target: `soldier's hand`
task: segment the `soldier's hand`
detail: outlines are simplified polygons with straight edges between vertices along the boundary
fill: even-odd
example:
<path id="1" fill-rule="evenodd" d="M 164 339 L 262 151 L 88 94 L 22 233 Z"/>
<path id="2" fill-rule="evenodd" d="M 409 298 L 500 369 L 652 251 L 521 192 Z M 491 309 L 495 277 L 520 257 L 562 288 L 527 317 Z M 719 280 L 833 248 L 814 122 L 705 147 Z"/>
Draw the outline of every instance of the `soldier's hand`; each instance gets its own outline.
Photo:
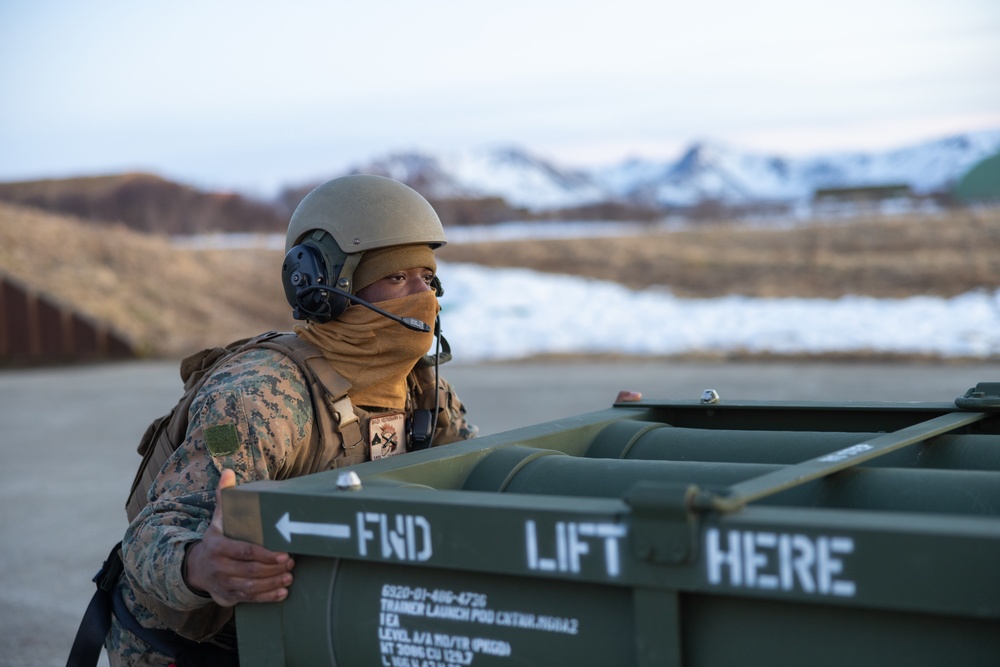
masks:
<path id="1" fill-rule="evenodd" d="M 285 599 L 293 578 L 291 572 L 295 564 L 288 553 L 270 551 L 261 546 L 226 537 L 223 531 L 222 489 L 235 486 L 235 472 L 227 468 L 222 474 L 216 493 L 216 507 L 209 527 L 202 540 L 189 548 L 184 562 L 185 580 L 194 590 L 209 594 L 217 604 L 229 607 L 241 602 L 273 602 Z"/>

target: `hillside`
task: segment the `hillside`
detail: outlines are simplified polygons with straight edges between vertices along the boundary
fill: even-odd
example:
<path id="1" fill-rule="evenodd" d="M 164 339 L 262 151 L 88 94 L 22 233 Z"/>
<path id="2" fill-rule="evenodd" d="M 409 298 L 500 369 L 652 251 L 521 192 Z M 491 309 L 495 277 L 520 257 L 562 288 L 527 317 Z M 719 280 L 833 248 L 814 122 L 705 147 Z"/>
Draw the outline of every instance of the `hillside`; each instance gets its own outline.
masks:
<path id="1" fill-rule="evenodd" d="M 228 341 L 271 328 L 286 328 L 291 325 L 279 281 L 281 256 L 273 252 L 249 250 L 237 252 L 176 250 L 165 237 L 143 234 L 118 225 L 95 226 L 74 218 L 46 213 L 30 208 L 0 204 L 0 270 L 63 304 L 71 306 L 91 317 L 105 322 L 132 341 L 141 353 L 169 356 L 185 354 L 196 348 Z"/>
<path id="2" fill-rule="evenodd" d="M 290 212 L 278 204 L 258 201 L 233 193 L 206 192 L 150 174 L 140 173 L 126 173 L 113 175 L 0 183 L 0 201 L 33 207 L 61 214 L 71 215 L 95 224 L 119 223 L 140 231 L 168 234 L 191 234 L 212 231 L 247 232 L 256 231 L 283 231 Z"/>
<path id="3" fill-rule="evenodd" d="M 171 235 L 186 235 L 215 232 L 283 232 L 295 207 L 319 183 L 309 183 L 285 188 L 273 200 L 263 201 L 232 192 L 207 192 L 147 173 L 126 173 L 84 177 L 11 182 L 0 182 L 0 201 L 76 217 L 94 225 L 120 224 L 138 231 Z M 426 195 L 446 225 L 471 225 L 490 224 L 508 220 L 541 217 L 510 205 L 500 196 L 435 195 L 435 184 L 418 178 L 408 183 Z M 648 212 L 611 204 L 599 206 L 575 208 L 565 212 L 567 216 L 578 218 L 629 219 Z M 383 174 L 378 168 L 371 168 L 366 173 Z"/>
<path id="4" fill-rule="evenodd" d="M 736 294 L 752 296 L 837 297 L 847 293 L 885 297 L 902 297 L 920 294 L 949 296 L 979 289 L 1000 287 L 1000 209 L 921 218 L 878 218 L 784 230 L 723 226 L 610 239 L 542 240 L 449 245 L 438 252 L 441 260 L 501 267 L 519 267 L 619 281 L 631 287 L 666 286 L 679 296 L 708 297 Z M 173 247 L 166 237 L 135 232 L 118 225 L 94 226 L 78 219 L 0 203 L 0 270 L 65 304 L 112 325 L 149 355 L 173 357 L 270 329 L 286 329 L 293 324 L 280 287 L 280 250 L 184 250 Z"/>

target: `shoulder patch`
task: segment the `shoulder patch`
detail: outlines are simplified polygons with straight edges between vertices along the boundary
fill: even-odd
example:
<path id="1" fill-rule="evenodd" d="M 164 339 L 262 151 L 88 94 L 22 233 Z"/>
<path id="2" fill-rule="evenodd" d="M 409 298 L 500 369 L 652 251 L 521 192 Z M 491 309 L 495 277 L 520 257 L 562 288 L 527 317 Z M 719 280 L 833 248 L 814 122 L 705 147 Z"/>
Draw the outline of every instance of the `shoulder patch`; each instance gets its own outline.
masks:
<path id="1" fill-rule="evenodd" d="M 233 424 L 223 424 L 206 428 L 204 432 L 205 442 L 210 453 L 214 456 L 224 456 L 232 454 L 240 447 L 239 438 L 236 426 Z"/>

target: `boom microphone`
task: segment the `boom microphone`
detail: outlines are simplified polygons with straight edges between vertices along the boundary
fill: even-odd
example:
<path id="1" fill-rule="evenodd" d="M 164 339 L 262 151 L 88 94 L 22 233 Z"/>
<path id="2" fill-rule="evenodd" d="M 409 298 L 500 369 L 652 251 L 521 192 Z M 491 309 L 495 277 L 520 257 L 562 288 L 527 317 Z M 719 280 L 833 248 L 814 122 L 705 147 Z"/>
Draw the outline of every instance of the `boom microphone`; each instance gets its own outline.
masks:
<path id="1" fill-rule="evenodd" d="M 383 309 L 349 292 L 328 285 L 316 284 L 307 286 L 298 290 L 298 294 L 300 305 L 306 295 L 316 291 L 320 291 L 334 293 L 375 312 L 412 330 L 425 333 L 431 332 L 433 328 L 428 324 L 415 318 L 398 316 Z"/>

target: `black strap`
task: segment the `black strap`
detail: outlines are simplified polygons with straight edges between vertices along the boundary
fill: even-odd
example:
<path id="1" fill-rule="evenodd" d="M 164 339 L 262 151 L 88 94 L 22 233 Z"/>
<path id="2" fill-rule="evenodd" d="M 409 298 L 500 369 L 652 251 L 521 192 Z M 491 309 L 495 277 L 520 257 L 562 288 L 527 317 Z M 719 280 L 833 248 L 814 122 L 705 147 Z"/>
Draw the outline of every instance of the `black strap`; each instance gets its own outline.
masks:
<path id="1" fill-rule="evenodd" d="M 139 623 L 127 608 L 117 584 L 124 568 L 121 558 L 121 541 L 112 550 L 100 570 L 93 579 L 98 586 L 83 617 L 67 661 L 67 667 L 95 667 L 111 627 L 112 613 L 121 626 L 143 641 L 154 650 L 175 660 L 180 665 L 206 665 L 214 667 L 238 666 L 238 656 L 235 650 L 230 650 L 214 644 L 196 642 L 182 637 L 171 630 L 146 628 Z"/>
<path id="2" fill-rule="evenodd" d="M 237 652 L 212 643 L 200 643 L 181 636 L 169 629 L 161 629 L 147 628 L 141 625 L 128 609 L 119 589 L 115 587 L 111 594 L 114 614 L 121 626 L 143 641 L 154 650 L 171 658 L 178 667 L 238 667 L 239 663 Z"/>
<path id="3" fill-rule="evenodd" d="M 110 629 L 112 609 L 111 591 L 116 589 L 118 579 L 123 569 L 120 553 L 121 541 L 111 551 L 93 580 L 97 584 L 97 588 L 82 619 L 67 661 L 67 667 L 93 667 L 97 664 L 101 651 Z"/>
<path id="4" fill-rule="evenodd" d="M 128 609 L 119 589 L 115 587 L 111 594 L 114 615 L 122 627 L 143 641 L 154 650 L 171 658 L 175 658 L 181 653 L 187 650 L 198 650 L 206 646 L 183 637 L 170 630 L 164 629 L 147 628 L 141 625 Z"/>

